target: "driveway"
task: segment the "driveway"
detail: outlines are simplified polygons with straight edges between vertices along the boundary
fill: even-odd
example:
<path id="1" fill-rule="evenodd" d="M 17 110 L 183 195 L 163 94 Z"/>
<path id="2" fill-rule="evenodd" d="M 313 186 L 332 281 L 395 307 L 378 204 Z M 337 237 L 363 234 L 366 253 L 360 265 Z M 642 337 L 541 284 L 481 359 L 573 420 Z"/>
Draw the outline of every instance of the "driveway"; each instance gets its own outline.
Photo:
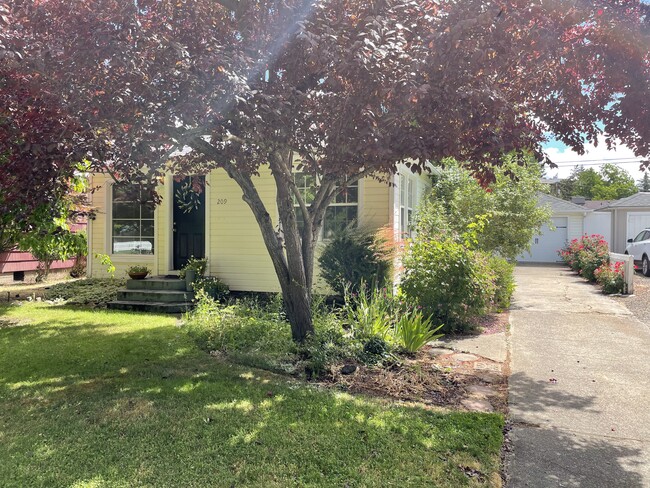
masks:
<path id="1" fill-rule="evenodd" d="M 550 266 L 518 266 L 516 270 L 517 287 L 511 313 L 511 342 L 510 413 L 513 424 L 511 432 L 512 450 L 506 461 L 510 487 L 650 487 L 650 327 L 631 314 L 623 301 L 609 298 L 565 268 Z"/>

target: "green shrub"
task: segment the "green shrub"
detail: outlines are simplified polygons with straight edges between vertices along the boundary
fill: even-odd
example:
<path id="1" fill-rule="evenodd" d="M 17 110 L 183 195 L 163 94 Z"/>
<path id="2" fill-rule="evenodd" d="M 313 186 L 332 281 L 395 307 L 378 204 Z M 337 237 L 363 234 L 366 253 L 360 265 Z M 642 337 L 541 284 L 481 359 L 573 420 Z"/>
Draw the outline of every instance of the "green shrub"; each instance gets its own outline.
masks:
<path id="1" fill-rule="evenodd" d="M 192 256 L 189 259 L 187 263 L 183 266 L 179 272 L 179 279 L 185 279 L 185 274 L 187 270 L 196 270 L 196 279 L 204 277 L 207 269 L 207 258 L 196 258 Z"/>
<path id="2" fill-rule="evenodd" d="M 399 312 L 399 303 L 386 288 L 380 289 L 372 287 L 369 290 L 363 282 L 358 292 L 345 291 L 345 305 L 343 309 L 345 319 L 347 325 L 356 338 L 365 339 L 376 336 L 387 340 Z"/>
<path id="3" fill-rule="evenodd" d="M 363 343 L 363 355 L 358 358 L 364 362 L 375 363 L 380 357 L 387 357 L 392 349 L 396 346 L 409 353 L 415 353 L 428 342 L 442 335 L 435 333 L 442 327 L 432 328 L 431 318 L 425 318 L 420 311 L 415 311 L 408 304 L 394 296 L 386 289 L 379 290 L 375 288 L 367 290 L 363 284 L 359 293 L 352 293 L 346 292 L 346 302 L 343 309 L 346 324 L 355 339 Z"/>
<path id="4" fill-rule="evenodd" d="M 560 256 L 565 263 L 586 279 L 590 281 L 596 281 L 595 271 L 603 265 L 609 263 L 609 251 L 608 244 L 601 235 L 594 234 L 590 236 L 585 235 L 578 239 L 574 239 L 564 248 L 559 251 Z"/>
<path id="5" fill-rule="evenodd" d="M 342 296 L 346 288 L 357 292 L 363 283 L 371 284 L 375 287 L 382 287 L 387 281 L 390 268 L 390 261 L 388 257 L 384 257 L 376 244 L 373 234 L 360 230 L 348 228 L 338 234 L 326 245 L 318 259 L 320 267 L 321 276 L 335 292 Z"/>
<path id="6" fill-rule="evenodd" d="M 408 300 L 422 307 L 424 315 L 432 318 L 434 323 L 443 323 L 443 332 L 456 332 L 466 330 L 472 326 L 472 319 L 487 312 L 495 292 L 495 273 L 490 269 L 488 257 L 479 251 L 474 251 L 451 239 L 438 240 L 428 239 L 416 239 L 409 248 L 403 260 L 404 270 L 400 290 Z"/>
<path id="7" fill-rule="evenodd" d="M 413 354 L 429 342 L 444 335 L 436 333 L 442 328 L 442 324 L 433 329 L 431 318 L 424 318 L 422 313 L 418 311 L 411 311 L 401 315 L 394 327 L 394 337 L 399 347 L 408 353 Z"/>
<path id="8" fill-rule="evenodd" d="M 623 262 L 617 262 L 613 264 L 602 264 L 594 273 L 596 281 L 602 288 L 603 293 L 607 294 L 624 293 L 627 291 L 627 285 L 625 281 Z"/>
<path id="9" fill-rule="evenodd" d="M 207 277 L 201 277 L 196 279 L 193 283 L 194 290 L 198 292 L 200 290 L 204 291 L 206 295 L 215 300 L 222 301 L 229 295 L 230 291 L 229 287 L 218 278 L 209 276 Z"/>
<path id="10" fill-rule="evenodd" d="M 290 332 L 286 323 L 280 320 L 272 313 L 260 314 L 251 314 L 250 309 L 237 303 L 224 307 L 201 290 L 197 294 L 197 305 L 194 311 L 189 313 L 188 328 L 201 342 L 204 349 L 226 352 L 238 350 L 243 351 L 263 350 L 272 351 L 287 350 L 287 345 L 291 340 Z"/>
<path id="11" fill-rule="evenodd" d="M 196 308 L 186 315 L 186 330 L 197 342 L 201 348 L 226 354 L 230 360 L 238 363 L 287 374 L 297 374 L 305 372 L 309 378 L 322 375 L 333 363 L 364 358 L 362 343 L 344 328 L 339 316 L 330 309 L 317 297 L 314 301 L 313 314 L 315 333 L 302 344 L 296 344 L 291 338 L 290 324 L 285 320 L 280 294 L 266 302 L 248 297 L 234 301 L 228 306 L 221 305 L 202 291 L 198 291 Z"/>
<path id="12" fill-rule="evenodd" d="M 494 280 L 495 286 L 495 290 L 493 302 L 497 310 L 502 310 L 506 309 L 510 306 L 512 295 L 515 289 L 514 270 L 514 264 L 510 263 L 505 259 L 497 256 L 493 256 L 489 258 L 488 264 L 495 276 Z"/>
<path id="13" fill-rule="evenodd" d="M 111 278 L 90 278 L 86 279 L 56 284 L 45 291 L 45 298 L 49 300 L 58 299 L 66 300 L 70 304 L 85 305 L 104 306 L 109 302 L 116 300 L 118 290 L 122 289 L 125 284 L 124 280 L 120 280 Z"/>

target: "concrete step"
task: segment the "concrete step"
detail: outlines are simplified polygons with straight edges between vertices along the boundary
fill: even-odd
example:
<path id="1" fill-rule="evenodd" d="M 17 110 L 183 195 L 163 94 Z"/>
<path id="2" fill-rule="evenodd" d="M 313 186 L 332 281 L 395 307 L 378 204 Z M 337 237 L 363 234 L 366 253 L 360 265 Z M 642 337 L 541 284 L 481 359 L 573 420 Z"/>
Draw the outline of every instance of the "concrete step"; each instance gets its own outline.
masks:
<path id="1" fill-rule="evenodd" d="M 177 290 L 140 289 L 127 289 L 118 291 L 117 296 L 117 301 L 148 302 L 162 302 L 166 303 L 175 302 L 191 302 L 194 298 L 194 293 L 185 291 Z"/>
<path id="2" fill-rule="evenodd" d="M 192 308 L 192 303 L 188 302 L 149 302 L 127 301 L 116 300 L 107 304 L 108 308 L 113 310 L 134 311 L 139 311 L 153 313 L 158 313 L 162 314 L 167 313 L 182 313 L 187 311 Z"/>
<path id="3" fill-rule="evenodd" d="M 126 288 L 130 290 L 169 290 L 182 291 L 186 290 L 186 284 L 184 280 L 169 278 L 154 277 L 152 278 L 148 278 L 141 280 L 128 279 L 126 283 Z"/>

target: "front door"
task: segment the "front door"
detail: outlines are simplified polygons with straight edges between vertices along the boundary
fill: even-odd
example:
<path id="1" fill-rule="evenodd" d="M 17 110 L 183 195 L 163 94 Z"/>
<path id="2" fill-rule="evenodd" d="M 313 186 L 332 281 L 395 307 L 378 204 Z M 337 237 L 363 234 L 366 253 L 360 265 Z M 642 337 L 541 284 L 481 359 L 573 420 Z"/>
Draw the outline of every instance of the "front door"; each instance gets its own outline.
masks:
<path id="1" fill-rule="evenodd" d="M 175 270 L 179 270 L 186 264 L 190 257 L 201 258 L 205 257 L 205 177 L 200 177 L 200 189 L 192 190 L 192 178 L 188 177 L 180 181 L 174 181 L 173 187 L 173 265 Z"/>

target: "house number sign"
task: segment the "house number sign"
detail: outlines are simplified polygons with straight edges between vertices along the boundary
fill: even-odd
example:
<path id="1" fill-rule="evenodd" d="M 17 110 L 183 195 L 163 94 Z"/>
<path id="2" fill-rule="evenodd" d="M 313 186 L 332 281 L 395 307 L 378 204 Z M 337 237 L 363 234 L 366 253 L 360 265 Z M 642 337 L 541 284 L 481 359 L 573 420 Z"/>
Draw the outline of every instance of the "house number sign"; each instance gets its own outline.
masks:
<path id="1" fill-rule="evenodd" d="M 227 204 L 227 198 L 219 198 L 216 200 L 216 204 L 219 205 L 223 205 Z"/>

